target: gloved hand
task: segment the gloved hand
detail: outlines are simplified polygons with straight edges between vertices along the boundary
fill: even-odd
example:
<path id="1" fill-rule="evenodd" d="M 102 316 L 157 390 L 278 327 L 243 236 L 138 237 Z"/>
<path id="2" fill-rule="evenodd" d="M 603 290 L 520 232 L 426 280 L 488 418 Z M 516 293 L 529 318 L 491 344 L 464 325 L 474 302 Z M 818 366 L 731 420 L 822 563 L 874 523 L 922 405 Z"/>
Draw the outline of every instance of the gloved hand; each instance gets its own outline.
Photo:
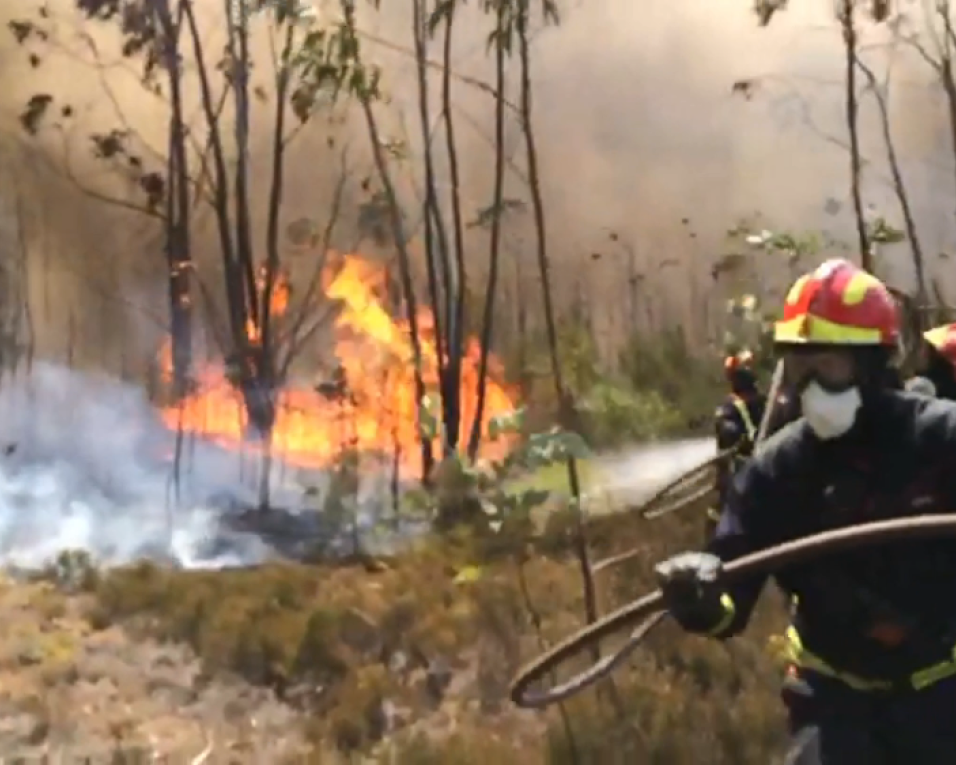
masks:
<path id="1" fill-rule="evenodd" d="M 693 633 L 708 634 L 726 618 L 727 612 L 721 600 L 725 590 L 722 582 L 723 564 L 717 556 L 702 552 L 685 552 L 672 557 L 655 566 L 655 573 L 667 609 L 684 630 Z"/>

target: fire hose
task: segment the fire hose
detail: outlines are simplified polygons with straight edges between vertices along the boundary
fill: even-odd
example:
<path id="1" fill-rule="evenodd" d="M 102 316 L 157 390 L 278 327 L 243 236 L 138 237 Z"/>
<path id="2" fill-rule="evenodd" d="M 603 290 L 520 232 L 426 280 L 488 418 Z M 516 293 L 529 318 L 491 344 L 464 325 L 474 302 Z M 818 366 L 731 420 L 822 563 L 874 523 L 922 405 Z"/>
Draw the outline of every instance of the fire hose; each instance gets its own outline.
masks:
<path id="1" fill-rule="evenodd" d="M 663 607 L 663 594 L 658 590 L 614 611 L 570 636 L 544 653 L 520 671 L 512 686 L 511 697 L 516 706 L 526 708 L 541 708 L 568 699 L 609 675 L 634 651 L 668 613 Z M 757 574 L 769 574 L 787 566 L 808 561 L 830 553 L 893 541 L 943 536 L 956 536 L 956 514 L 909 517 L 857 525 L 829 531 L 795 540 L 748 555 L 724 565 L 723 577 L 728 583 Z M 565 682 L 542 691 L 530 691 L 531 687 L 553 672 L 562 663 L 577 656 L 595 643 L 632 625 L 636 625 L 623 646 Z"/>

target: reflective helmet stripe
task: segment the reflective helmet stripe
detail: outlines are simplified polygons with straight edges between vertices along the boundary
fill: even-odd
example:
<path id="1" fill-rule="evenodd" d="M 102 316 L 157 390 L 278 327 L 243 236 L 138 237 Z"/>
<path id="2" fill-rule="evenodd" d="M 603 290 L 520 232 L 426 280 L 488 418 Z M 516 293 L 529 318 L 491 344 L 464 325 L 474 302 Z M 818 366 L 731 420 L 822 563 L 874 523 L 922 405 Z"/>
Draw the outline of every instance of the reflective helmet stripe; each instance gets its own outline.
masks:
<path id="1" fill-rule="evenodd" d="M 923 334 L 923 338 L 945 358 L 952 363 L 956 365 L 956 323 L 953 323 L 933 328 Z"/>
<path id="2" fill-rule="evenodd" d="M 803 315 L 789 321 L 778 322 L 775 326 L 774 342 L 793 343 L 802 343 L 856 344 L 871 345 L 879 343 L 883 337 L 879 329 L 850 327 L 825 320 L 812 315 Z"/>
<path id="3" fill-rule="evenodd" d="M 956 324 L 947 324 L 926 331 L 923 336 L 926 341 L 935 348 L 940 350 L 950 342 L 956 341 Z"/>

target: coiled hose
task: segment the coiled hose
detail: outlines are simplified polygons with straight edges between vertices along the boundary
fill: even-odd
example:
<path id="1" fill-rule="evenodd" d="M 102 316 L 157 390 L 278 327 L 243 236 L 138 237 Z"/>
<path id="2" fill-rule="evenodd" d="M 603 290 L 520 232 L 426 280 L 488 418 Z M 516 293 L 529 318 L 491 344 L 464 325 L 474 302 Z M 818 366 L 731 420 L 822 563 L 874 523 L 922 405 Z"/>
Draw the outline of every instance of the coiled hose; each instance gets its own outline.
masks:
<path id="1" fill-rule="evenodd" d="M 740 446 L 725 450 L 710 458 L 685 473 L 659 490 L 647 500 L 643 504 L 638 511 L 641 518 L 645 520 L 653 520 L 685 507 L 690 506 L 714 490 L 711 469 L 721 462 L 732 458 Z M 677 489 L 688 487 L 694 488 L 693 495 L 672 500 L 661 508 L 660 503 Z"/>
<path id="2" fill-rule="evenodd" d="M 567 699 L 607 676 L 629 656 L 667 613 L 663 608 L 662 593 L 658 590 L 618 609 L 569 637 L 546 652 L 520 671 L 512 686 L 511 697 L 516 706 L 526 708 L 541 708 Z M 806 537 L 757 552 L 729 563 L 724 568 L 724 578 L 729 582 L 755 574 L 770 573 L 784 567 L 816 558 L 829 553 L 894 541 L 942 536 L 956 536 L 956 514 L 909 517 L 851 526 Z M 634 624 L 638 624 L 623 646 L 566 682 L 542 691 L 529 691 L 530 687 L 543 679 L 563 662 L 576 656 L 594 643 Z"/>

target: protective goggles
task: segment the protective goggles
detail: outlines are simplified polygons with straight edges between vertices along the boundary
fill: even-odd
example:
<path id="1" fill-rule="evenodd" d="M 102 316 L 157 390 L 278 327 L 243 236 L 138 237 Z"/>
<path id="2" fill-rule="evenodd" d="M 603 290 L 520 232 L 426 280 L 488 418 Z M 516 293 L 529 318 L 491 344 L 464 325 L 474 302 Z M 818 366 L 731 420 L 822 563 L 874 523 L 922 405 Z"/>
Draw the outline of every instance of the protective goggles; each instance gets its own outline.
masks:
<path id="1" fill-rule="evenodd" d="M 834 393 L 842 392 L 857 384 L 858 372 L 856 362 L 852 355 L 844 350 L 805 347 L 787 348 L 781 355 L 784 366 L 784 381 L 787 387 L 798 394 L 814 381 L 824 390 Z"/>

